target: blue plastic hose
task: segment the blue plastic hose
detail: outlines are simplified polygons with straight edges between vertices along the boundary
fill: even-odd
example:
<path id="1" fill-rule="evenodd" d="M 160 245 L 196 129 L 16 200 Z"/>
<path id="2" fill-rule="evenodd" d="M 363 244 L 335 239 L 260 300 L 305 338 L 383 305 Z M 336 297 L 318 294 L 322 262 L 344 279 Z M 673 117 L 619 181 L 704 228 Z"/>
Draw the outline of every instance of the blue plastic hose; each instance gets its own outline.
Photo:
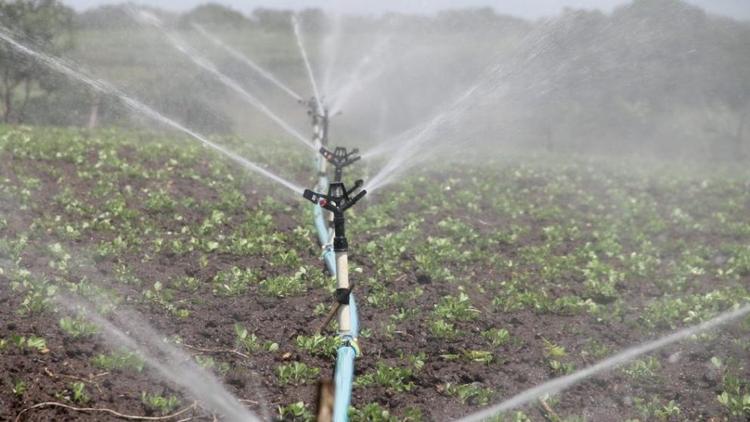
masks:
<path id="1" fill-rule="evenodd" d="M 354 362 L 359 352 L 357 341 L 359 325 L 357 307 L 354 294 L 350 294 L 350 302 L 349 309 L 351 321 L 351 332 L 341 334 L 345 344 L 339 348 L 337 354 L 337 360 L 335 374 L 335 388 L 333 422 L 348 422 L 348 412 L 351 401 L 352 389 L 354 378 Z"/>

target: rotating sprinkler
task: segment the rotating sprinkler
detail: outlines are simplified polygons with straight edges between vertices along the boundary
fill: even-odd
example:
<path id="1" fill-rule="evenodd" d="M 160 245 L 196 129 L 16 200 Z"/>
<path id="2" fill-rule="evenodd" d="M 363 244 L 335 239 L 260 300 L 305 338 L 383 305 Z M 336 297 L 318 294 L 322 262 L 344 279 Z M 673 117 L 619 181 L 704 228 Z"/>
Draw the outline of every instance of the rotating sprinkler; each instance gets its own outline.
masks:
<path id="1" fill-rule="evenodd" d="M 337 287 L 335 294 L 336 303 L 323 327 L 329 323 L 335 313 L 338 317 L 339 336 L 343 342 L 337 352 L 337 357 L 334 382 L 335 393 L 334 397 L 333 422 L 344 422 L 348 420 L 348 409 L 350 404 L 354 370 L 354 360 L 360 353 L 357 341 L 359 328 L 359 324 L 356 301 L 352 292 L 353 284 L 349 281 L 348 270 L 348 244 L 345 228 L 345 211 L 355 205 L 368 192 L 364 189 L 352 197 L 353 193 L 362 187 L 363 181 L 359 179 L 351 190 L 347 190 L 342 182 L 334 182 L 330 184 L 327 196 L 310 190 L 305 190 L 304 197 L 318 206 L 331 212 L 333 216 L 334 228 L 333 248 L 335 253 L 335 263 Z"/>
<path id="2" fill-rule="evenodd" d="M 322 145 L 324 146 L 328 144 L 329 111 L 323 104 L 322 100 L 315 97 L 313 97 L 307 101 L 300 101 L 301 104 L 305 105 L 308 109 L 307 113 L 311 120 L 313 128 L 313 140 L 316 145 Z"/>
<path id="3" fill-rule="evenodd" d="M 358 154 L 359 150 L 355 148 L 349 153 L 345 147 L 336 147 L 334 151 L 332 152 L 322 145 L 319 151 L 323 157 L 329 163 L 334 167 L 335 174 L 334 175 L 334 182 L 341 182 L 344 168 L 356 162 L 362 158 Z"/>

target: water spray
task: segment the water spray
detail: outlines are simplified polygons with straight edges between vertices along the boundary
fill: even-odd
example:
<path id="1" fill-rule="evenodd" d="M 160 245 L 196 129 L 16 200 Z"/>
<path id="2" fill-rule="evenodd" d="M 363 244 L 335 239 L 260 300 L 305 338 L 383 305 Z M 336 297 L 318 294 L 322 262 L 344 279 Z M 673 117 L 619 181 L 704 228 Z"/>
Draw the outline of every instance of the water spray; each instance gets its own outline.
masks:
<path id="1" fill-rule="evenodd" d="M 323 109 L 320 92 L 313 72 L 311 63 L 307 54 L 304 44 L 299 23 L 296 16 L 292 15 L 291 19 L 294 33 L 300 53 L 302 57 L 310 82 L 314 95 L 314 99 L 318 104 L 318 109 Z"/>
<path id="2" fill-rule="evenodd" d="M 141 10 L 130 11 L 132 15 L 139 23 L 150 25 L 159 30 L 174 48 L 182 53 L 197 66 L 213 75 L 222 84 L 236 93 L 247 103 L 255 108 L 266 116 L 285 132 L 311 149 L 316 149 L 313 145 L 289 123 L 274 112 L 264 103 L 251 93 L 241 86 L 238 82 L 224 74 L 212 63 L 193 49 L 174 32 L 167 30 L 158 18 L 152 16 L 146 12 Z"/>
<path id="3" fill-rule="evenodd" d="M 107 82 L 87 75 L 79 70 L 75 70 L 72 65 L 61 59 L 33 49 L 15 40 L 4 27 L 0 26 L 0 38 L 16 50 L 37 60 L 50 68 L 87 85 L 91 88 L 99 92 L 116 97 L 121 100 L 127 109 L 150 118 L 163 125 L 179 131 L 198 141 L 205 146 L 218 152 L 238 163 L 247 169 L 257 173 L 279 184 L 296 193 L 300 193 L 303 189 L 295 184 L 275 174 L 256 163 L 252 162 L 223 146 L 211 141 L 207 137 L 192 130 L 174 120 L 163 115 L 154 109 L 126 94 Z"/>
<path id="4" fill-rule="evenodd" d="M 196 23 L 192 23 L 192 27 L 212 43 L 226 52 L 231 56 L 248 66 L 261 76 L 283 91 L 295 100 L 299 101 L 303 101 L 302 97 L 289 87 L 277 78 L 268 70 L 263 68 L 253 61 L 235 49 L 225 43 L 215 35 L 207 30 L 202 26 Z"/>
<path id="5" fill-rule="evenodd" d="M 352 292 L 353 284 L 349 281 L 348 260 L 348 244 L 345 228 L 345 211 L 353 206 L 368 193 L 364 189 L 352 197 L 353 193 L 362 187 L 363 181 L 359 179 L 351 190 L 347 190 L 344 184 L 340 182 L 334 182 L 330 184 L 327 196 L 310 190 L 305 190 L 303 196 L 313 203 L 333 213 L 334 233 L 333 247 L 335 252 L 337 288 L 335 292 L 336 303 L 332 314 L 337 312 L 338 318 L 339 336 L 344 344 L 338 349 L 334 383 L 335 387 L 335 393 L 333 417 L 333 422 L 344 422 L 348 420 L 348 411 L 351 400 L 351 395 L 354 373 L 354 360 L 361 353 L 358 344 L 359 321 L 355 297 Z"/>
<path id="6" fill-rule="evenodd" d="M 750 304 L 745 305 L 725 312 L 709 320 L 695 326 L 689 327 L 660 338 L 628 349 L 586 368 L 580 370 L 568 375 L 554 379 L 524 391 L 503 402 L 457 420 L 457 422 L 477 422 L 490 419 L 502 413 L 527 404 L 543 396 L 558 393 L 572 386 L 588 379 L 600 373 L 614 369 L 640 356 L 670 345 L 677 342 L 747 316 L 750 312 Z"/>

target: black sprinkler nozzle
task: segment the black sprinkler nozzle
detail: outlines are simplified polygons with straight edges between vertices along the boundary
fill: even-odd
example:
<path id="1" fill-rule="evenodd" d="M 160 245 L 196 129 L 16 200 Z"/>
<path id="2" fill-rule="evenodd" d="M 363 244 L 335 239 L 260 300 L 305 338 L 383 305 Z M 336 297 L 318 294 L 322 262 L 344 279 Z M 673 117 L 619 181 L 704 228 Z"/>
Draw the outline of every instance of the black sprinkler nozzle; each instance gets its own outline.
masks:
<path id="1" fill-rule="evenodd" d="M 345 232 L 345 223 L 344 212 L 353 206 L 366 195 L 367 191 L 364 189 L 351 198 L 352 193 L 361 188 L 363 184 L 363 180 L 357 180 L 353 188 L 348 191 L 342 182 L 334 182 L 330 184 L 327 196 L 308 189 L 305 190 L 303 196 L 308 200 L 333 213 L 334 219 L 334 252 L 346 252 L 348 249 L 348 244 Z"/>
<path id="2" fill-rule="evenodd" d="M 323 146 L 319 151 L 324 158 L 334 167 L 335 171 L 334 182 L 340 182 L 342 178 L 344 168 L 360 160 L 362 156 L 358 156 L 359 150 L 356 148 L 348 152 L 345 147 L 336 147 L 334 151 L 332 152 Z"/>

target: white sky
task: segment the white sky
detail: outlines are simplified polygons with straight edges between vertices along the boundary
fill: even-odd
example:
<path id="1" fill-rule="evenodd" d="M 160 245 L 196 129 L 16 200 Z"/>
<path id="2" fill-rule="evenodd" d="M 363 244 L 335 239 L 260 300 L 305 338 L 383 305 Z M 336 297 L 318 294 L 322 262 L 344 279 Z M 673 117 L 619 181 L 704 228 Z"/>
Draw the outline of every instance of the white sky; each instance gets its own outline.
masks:
<path id="1" fill-rule="evenodd" d="M 617 5 L 627 3 L 629 0 L 211 0 L 247 13 L 258 7 L 289 9 L 300 9 L 308 7 L 315 7 L 335 10 L 348 13 L 373 14 L 391 11 L 414 13 L 430 13 L 444 9 L 468 7 L 490 6 L 499 12 L 529 18 L 535 18 L 557 14 L 563 7 L 610 10 Z M 745 20 L 750 19 L 750 0 L 684 0 L 690 3 L 697 5 L 711 12 Z M 153 6 L 173 10 L 186 10 L 210 0 L 141 0 L 134 3 Z M 63 2 L 79 10 L 104 4 L 113 4 L 122 3 L 122 0 L 63 0 Z"/>

